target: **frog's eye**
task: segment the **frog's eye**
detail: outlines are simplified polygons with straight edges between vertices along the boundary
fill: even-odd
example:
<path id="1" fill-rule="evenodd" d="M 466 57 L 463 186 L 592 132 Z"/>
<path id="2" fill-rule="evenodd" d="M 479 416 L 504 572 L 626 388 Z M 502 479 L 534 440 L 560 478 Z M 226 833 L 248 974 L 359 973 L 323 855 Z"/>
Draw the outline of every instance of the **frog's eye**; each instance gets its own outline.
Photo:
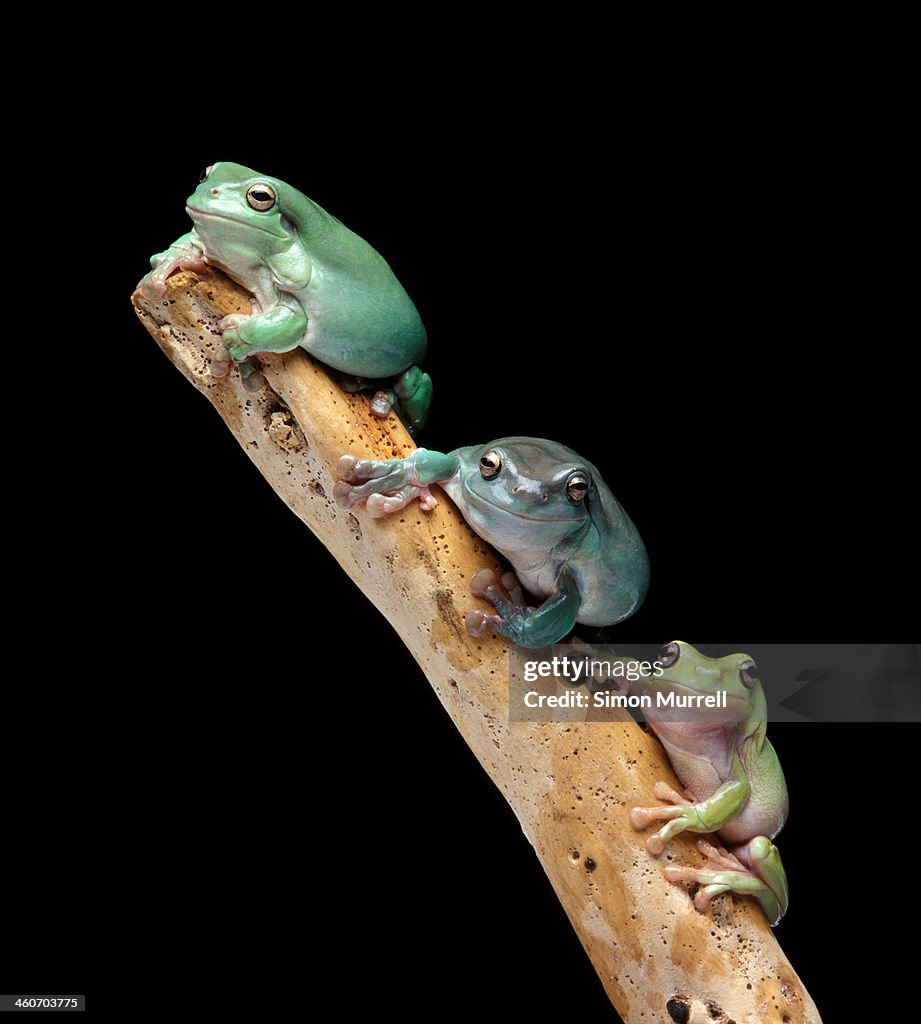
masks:
<path id="1" fill-rule="evenodd" d="M 575 474 L 567 480 L 566 493 L 569 500 L 575 504 L 579 504 L 584 501 L 588 493 L 590 486 L 590 482 L 589 478 L 582 474 Z"/>
<path id="2" fill-rule="evenodd" d="M 501 470 L 501 459 L 499 455 L 496 451 L 492 450 L 480 458 L 479 463 L 481 475 L 484 479 L 489 480 L 496 478 Z"/>
<path id="3" fill-rule="evenodd" d="M 739 670 L 741 682 L 749 689 L 753 689 L 760 681 L 759 673 L 756 665 L 752 660 L 747 660 L 741 664 Z"/>
<path id="4" fill-rule="evenodd" d="M 213 165 L 208 165 L 201 173 L 199 181 L 201 183 L 205 181 L 210 175 L 213 170 Z"/>
<path id="5" fill-rule="evenodd" d="M 274 206 L 276 197 L 273 189 L 267 184 L 260 183 L 251 186 L 246 193 L 247 202 L 254 209 L 260 211 L 266 211 L 270 209 Z"/>
<path id="6" fill-rule="evenodd" d="M 677 641 L 664 646 L 661 651 L 658 660 L 664 668 L 669 668 L 676 664 L 680 658 L 681 654 L 681 648 Z"/>

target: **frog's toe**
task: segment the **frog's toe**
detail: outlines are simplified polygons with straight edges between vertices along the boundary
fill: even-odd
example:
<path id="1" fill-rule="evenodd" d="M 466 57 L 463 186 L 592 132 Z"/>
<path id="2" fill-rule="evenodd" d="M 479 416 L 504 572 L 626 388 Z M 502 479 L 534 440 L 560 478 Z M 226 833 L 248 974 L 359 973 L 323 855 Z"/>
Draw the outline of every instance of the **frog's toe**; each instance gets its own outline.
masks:
<path id="1" fill-rule="evenodd" d="M 638 831 L 645 830 L 656 818 L 654 811 L 656 809 L 638 807 L 631 809 L 630 816 L 631 826 Z"/>
<path id="2" fill-rule="evenodd" d="M 185 272 L 192 272 L 200 276 L 207 275 L 210 271 L 209 265 L 201 255 L 187 258 L 181 260 L 178 265 L 179 270 Z"/>
<path id="3" fill-rule="evenodd" d="M 649 853 L 655 857 L 661 856 L 667 846 L 667 842 L 658 834 L 649 838 L 646 842 L 646 847 Z"/>
<path id="4" fill-rule="evenodd" d="M 372 493 L 367 498 L 366 504 L 367 510 L 372 518 L 381 518 L 403 509 L 417 496 L 419 488 L 408 486 L 395 492 L 386 494 L 378 493 Z"/>
<path id="5" fill-rule="evenodd" d="M 714 898 L 728 892 L 735 891 L 734 879 L 738 876 L 736 872 L 728 875 L 676 865 L 668 865 L 663 870 L 663 875 L 670 883 L 678 885 L 687 884 L 700 886 L 694 897 L 694 906 L 699 913 L 706 913 L 709 909 Z"/>
<path id="6" fill-rule="evenodd" d="M 333 493 L 334 500 L 338 506 L 344 509 L 348 509 L 359 503 L 359 498 L 352 493 L 356 490 L 351 484 L 343 480 L 339 480 L 334 484 Z"/>
<path id="7" fill-rule="evenodd" d="M 505 590 L 511 602 L 515 605 L 528 610 L 523 590 L 517 576 L 514 572 L 509 571 L 503 574 L 501 578 L 501 585 Z"/>
<path id="8" fill-rule="evenodd" d="M 155 302 L 163 298 L 165 292 L 166 280 L 164 276 L 159 274 L 151 273 L 141 280 L 138 286 L 138 290 L 142 297 L 148 301 Z"/>
<path id="9" fill-rule="evenodd" d="M 339 479 L 355 484 L 370 483 L 383 479 L 394 472 L 394 463 L 390 462 L 367 459 L 361 459 L 349 454 L 343 454 L 337 462 L 337 475 Z"/>
<path id="10" fill-rule="evenodd" d="M 707 869 L 715 871 L 729 871 L 741 873 L 748 873 L 749 869 L 736 857 L 724 848 L 715 846 L 704 840 L 699 840 L 697 846 L 699 851 L 707 860 Z"/>
<path id="11" fill-rule="evenodd" d="M 474 637 L 478 637 L 487 632 L 493 631 L 500 632 L 500 627 L 505 625 L 504 621 L 498 616 L 486 613 L 479 610 L 471 610 L 466 613 L 465 619 L 465 623 L 468 633 Z"/>
<path id="12" fill-rule="evenodd" d="M 219 379 L 225 378 L 229 375 L 233 362 L 223 342 L 219 342 L 216 346 L 210 362 L 210 369 L 212 377 Z"/>
<path id="13" fill-rule="evenodd" d="M 359 464 L 360 460 L 356 457 L 350 454 L 343 454 L 339 459 L 337 463 L 336 472 L 340 482 L 352 482 L 357 479 L 356 470 Z"/>
<path id="14" fill-rule="evenodd" d="M 493 570 L 484 568 L 480 570 L 471 578 L 469 586 L 471 592 L 476 596 L 485 598 L 490 589 L 499 585 L 499 577 Z"/>
<path id="15" fill-rule="evenodd" d="M 251 317 L 246 314 L 241 314 L 235 313 L 223 317 L 219 325 L 219 329 L 223 332 L 238 328 L 244 322 Z"/>
<path id="16" fill-rule="evenodd" d="M 699 889 L 694 899 L 694 905 L 698 912 L 702 914 L 708 911 L 713 899 L 718 896 L 731 891 L 731 885 L 715 883 Z"/>
<path id="17" fill-rule="evenodd" d="M 469 584 L 472 593 L 489 601 L 504 615 L 508 613 L 527 617 L 531 610 L 526 606 L 523 592 L 517 577 L 514 572 L 505 572 L 501 576 L 489 569 L 482 569 L 473 576 Z"/>
<path id="18" fill-rule="evenodd" d="M 430 511 L 437 507 L 438 502 L 434 495 L 428 487 L 421 487 L 416 489 L 418 490 L 417 497 L 419 501 L 420 508 L 425 511 Z"/>
<path id="19" fill-rule="evenodd" d="M 677 805 L 683 805 L 689 803 L 688 799 L 686 798 L 664 781 L 661 781 L 655 784 L 654 790 L 656 797 L 664 802 Z"/>
<path id="20" fill-rule="evenodd" d="M 380 418 L 386 418 L 390 413 L 393 407 L 395 399 L 394 393 L 383 390 L 378 390 L 371 400 L 370 407 L 372 414 Z"/>

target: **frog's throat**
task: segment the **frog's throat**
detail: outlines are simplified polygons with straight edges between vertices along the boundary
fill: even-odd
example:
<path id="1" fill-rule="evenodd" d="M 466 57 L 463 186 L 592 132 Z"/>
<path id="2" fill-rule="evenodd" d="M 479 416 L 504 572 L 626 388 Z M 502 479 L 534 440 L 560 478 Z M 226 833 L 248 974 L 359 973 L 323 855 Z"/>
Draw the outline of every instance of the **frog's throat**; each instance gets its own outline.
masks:
<path id="1" fill-rule="evenodd" d="M 219 214 L 186 205 L 186 212 L 193 221 L 198 217 L 202 217 L 228 221 L 238 224 L 245 227 L 263 232 L 277 238 L 289 238 L 287 234 L 276 232 L 256 224 L 251 221 L 247 221 L 224 214 Z"/>

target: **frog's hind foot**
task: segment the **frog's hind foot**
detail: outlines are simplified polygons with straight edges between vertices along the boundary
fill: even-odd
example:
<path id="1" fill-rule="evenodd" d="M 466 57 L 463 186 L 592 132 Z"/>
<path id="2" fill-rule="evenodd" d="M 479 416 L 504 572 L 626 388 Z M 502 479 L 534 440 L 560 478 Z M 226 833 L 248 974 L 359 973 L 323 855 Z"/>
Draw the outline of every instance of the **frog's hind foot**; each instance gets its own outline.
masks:
<path id="1" fill-rule="evenodd" d="M 393 403 L 397 412 L 412 436 L 424 427 L 428 417 L 433 395 L 433 386 L 430 376 L 415 365 L 405 370 L 394 382 L 394 391 L 398 402 Z"/>
<path id="2" fill-rule="evenodd" d="M 370 408 L 373 415 L 379 418 L 386 418 L 398 403 L 397 397 L 393 391 L 385 390 L 378 390 L 371 399 Z"/>
<path id="3" fill-rule="evenodd" d="M 479 610 L 473 610 L 467 613 L 465 621 L 469 635 L 478 637 L 487 632 L 492 631 L 503 633 L 508 627 L 508 619 L 515 616 L 526 618 L 532 613 L 533 609 L 527 606 L 522 588 L 514 572 L 505 572 L 501 577 L 491 569 L 482 569 L 471 578 L 470 589 L 473 594 L 490 602 L 501 614 L 489 614 Z"/>
<path id="4" fill-rule="evenodd" d="M 702 840 L 697 843 L 699 851 L 708 861 L 702 869 L 672 864 L 664 868 L 665 878 L 674 884 L 694 884 L 700 886 L 694 897 L 695 908 L 701 913 L 706 913 L 715 897 L 728 892 L 757 898 L 774 926 L 779 921 L 786 908 L 786 899 L 779 903 L 776 895 L 755 868 L 756 864 L 750 866 L 726 849 Z M 767 847 L 776 854 L 776 849 L 763 836 L 754 842 Z M 750 858 L 749 845 L 739 850 L 743 857 Z"/>
<path id="5" fill-rule="evenodd" d="M 221 342 L 216 345 L 210 361 L 210 372 L 212 377 L 216 379 L 224 379 L 229 376 L 235 363 L 225 345 Z M 247 391 L 254 392 L 261 390 L 265 383 L 265 377 L 254 364 L 247 359 L 237 364 L 243 386 Z"/>

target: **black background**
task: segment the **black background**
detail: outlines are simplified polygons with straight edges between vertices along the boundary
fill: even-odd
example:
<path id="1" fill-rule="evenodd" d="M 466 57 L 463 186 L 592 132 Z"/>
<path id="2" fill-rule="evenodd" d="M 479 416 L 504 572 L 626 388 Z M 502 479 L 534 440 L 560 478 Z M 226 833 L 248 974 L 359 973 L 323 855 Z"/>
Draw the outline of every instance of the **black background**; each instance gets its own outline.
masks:
<path id="1" fill-rule="evenodd" d="M 356 1014 L 391 1006 L 412 1020 L 448 1004 L 460 1014 L 612 1021 L 610 1006 L 511 811 L 475 762 L 397 637 L 252 467 L 212 410 L 169 365 L 135 319 L 127 299 L 151 255 L 189 228 L 182 206 L 204 165 L 226 158 L 260 168 L 299 187 L 380 249 L 416 302 L 428 327 L 436 400 L 426 446 L 447 449 L 508 434 L 544 435 L 567 443 L 597 465 L 644 535 L 654 572 L 648 603 L 617 635 L 625 641 L 713 635 L 898 635 L 917 613 L 886 581 L 907 559 L 899 524 L 911 382 L 894 366 L 886 297 L 899 283 L 877 230 L 892 200 L 864 177 L 887 141 L 848 102 L 820 116 L 781 117 L 770 96 L 752 97 L 743 117 L 719 106 L 684 111 L 677 96 L 650 118 L 545 116 L 512 100 L 421 112 L 402 94 L 369 111 L 308 115 L 268 131 L 210 124 L 178 144 L 169 124 L 205 98 L 157 111 L 158 133 L 88 131 L 82 142 L 124 185 L 103 246 L 82 264 L 110 297 L 105 341 L 117 355 L 80 371 L 54 451 L 72 449 L 66 497 L 83 528 L 66 528 L 67 560 L 42 577 L 56 613 L 78 627 L 32 653 L 38 666 L 56 656 L 94 678 L 100 741 L 89 769 L 69 732 L 81 712 L 78 691 L 30 689 L 17 706 L 31 712 L 49 702 L 63 757 L 38 755 L 20 735 L 5 750 L 13 815 L 24 828 L 6 837 L 8 920 L 21 922 L 5 953 L 7 969 L 49 974 L 82 965 L 80 928 L 42 924 L 29 913 L 78 897 L 88 917 L 95 885 L 122 895 L 112 932 L 138 938 L 139 959 L 171 978 L 205 972 L 212 986 L 307 993 L 328 986 L 326 967 L 349 965 L 357 980 L 335 995 Z M 878 1011 L 906 984 L 888 928 L 913 881 L 897 833 L 913 733 L 896 727 L 798 726 L 771 730 L 791 787 L 794 814 L 780 841 L 794 900 L 778 937 L 825 1015 L 864 999 Z M 48 854 L 49 814 L 82 835 L 78 810 L 92 794 L 115 833 L 86 860 Z"/>

